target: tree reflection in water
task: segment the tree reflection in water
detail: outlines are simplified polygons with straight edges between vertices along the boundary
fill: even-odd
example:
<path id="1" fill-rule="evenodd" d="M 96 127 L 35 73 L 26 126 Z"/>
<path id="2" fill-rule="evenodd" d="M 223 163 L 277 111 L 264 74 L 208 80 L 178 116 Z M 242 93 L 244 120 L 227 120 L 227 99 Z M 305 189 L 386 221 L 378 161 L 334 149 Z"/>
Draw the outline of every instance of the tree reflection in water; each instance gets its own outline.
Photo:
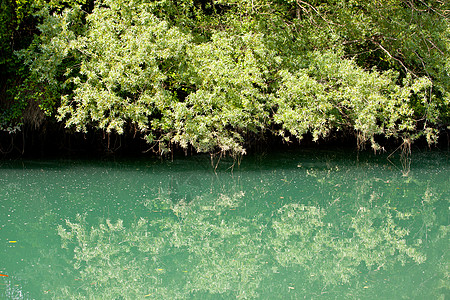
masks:
<path id="1" fill-rule="evenodd" d="M 447 239 L 448 226 L 442 226 L 433 238 L 428 236 L 436 217 L 433 206 L 436 199 L 427 188 L 423 196 L 419 195 L 420 207 L 413 202 L 402 210 L 391 205 L 382 195 L 370 194 L 364 204 L 351 205 L 341 198 L 338 204 L 334 199 L 339 195 L 334 195 L 327 205 L 321 207 L 318 203 L 300 204 L 293 201 L 275 209 L 268 209 L 250 217 L 238 213 L 245 205 L 246 195 L 241 192 L 216 197 L 200 196 L 189 203 L 159 197 L 150 205 L 167 208 L 157 213 L 152 211 L 149 217 L 140 219 L 125 227 L 120 219 L 116 222 L 105 220 L 91 227 L 84 216 L 78 215 L 74 222 L 68 221 L 58 228 L 65 254 L 73 267 L 70 272 L 78 284 L 54 290 L 54 295 L 68 299 L 135 299 L 147 297 L 154 299 L 213 298 L 218 296 L 225 297 L 252 298 L 269 294 L 278 289 L 282 298 L 300 295 L 310 297 L 322 294 L 336 295 L 340 287 L 346 286 L 345 295 L 361 296 L 367 287 L 351 281 L 362 274 L 368 278 L 374 273 L 388 271 L 399 265 L 420 265 L 428 259 L 423 251 L 424 239 L 429 239 L 427 243 L 438 243 Z M 448 266 L 442 256 L 437 268 L 444 272 Z M 442 281 L 441 288 L 448 291 L 448 282 Z M 410 237 L 412 226 L 421 228 L 414 229 L 414 236 Z"/>

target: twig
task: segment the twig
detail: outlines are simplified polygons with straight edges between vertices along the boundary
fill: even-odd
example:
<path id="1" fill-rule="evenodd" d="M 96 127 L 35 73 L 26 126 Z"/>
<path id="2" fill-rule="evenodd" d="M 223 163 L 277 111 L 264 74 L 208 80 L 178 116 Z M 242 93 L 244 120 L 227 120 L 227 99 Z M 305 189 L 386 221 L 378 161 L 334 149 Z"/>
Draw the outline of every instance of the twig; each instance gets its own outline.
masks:
<path id="1" fill-rule="evenodd" d="M 310 7 L 318 15 L 323 19 L 326 23 L 334 25 L 339 25 L 341 24 L 337 24 L 327 19 L 321 14 L 319 12 L 314 6 L 308 3 L 301 0 L 296 0 L 297 4 L 305 11 L 308 12 L 308 10 L 303 7 L 300 3 L 301 3 Z"/>
<path id="2" fill-rule="evenodd" d="M 403 68 L 408 72 L 412 74 L 414 77 L 418 77 L 415 73 L 408 69 L 404 63 L 399 59 L 395 57 L 386 49 L 378 42 L 376 41 L 372 38 L 371 41 L 375 44 L 382 50 L 391 58 L 395 60 L 399 63 L 400 63 Z"/>
<path id="3" fill-rule="evenodd" d="M 437 49 L 442 55 L 445 55 L 445 53 L 430 40 L 432 39 L 427 39 L 428 42 L 433 45 L 433 47 Z"/>

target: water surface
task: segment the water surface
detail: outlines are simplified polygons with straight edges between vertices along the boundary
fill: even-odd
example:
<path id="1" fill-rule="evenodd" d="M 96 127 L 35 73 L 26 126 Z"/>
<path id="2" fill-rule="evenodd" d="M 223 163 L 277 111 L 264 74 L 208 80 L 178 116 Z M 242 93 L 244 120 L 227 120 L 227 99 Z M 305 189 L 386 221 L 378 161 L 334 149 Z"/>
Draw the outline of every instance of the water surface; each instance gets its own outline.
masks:
<path id="1" fill-rule="evenodd" d="M 356 299 L 447 299 L 450 295 L 448 243 L 450 186 L 450 166 L 448 152 L 413 153 L 410 167 L 393 156 L 390 161 L 383 155 L 332 152 L 305 151 L 298 153 L 245 157 L 239 165 L 231 159 L 222 159 L 217 168 L 212 167 L 210 157 L 202 156 L 164 161 L 147 159 L 125 160 L 61 160 L 0 162 L 0 275 L 0 293 L 0 299 L 221 299 L 240 298 L 281 299 Z"/>

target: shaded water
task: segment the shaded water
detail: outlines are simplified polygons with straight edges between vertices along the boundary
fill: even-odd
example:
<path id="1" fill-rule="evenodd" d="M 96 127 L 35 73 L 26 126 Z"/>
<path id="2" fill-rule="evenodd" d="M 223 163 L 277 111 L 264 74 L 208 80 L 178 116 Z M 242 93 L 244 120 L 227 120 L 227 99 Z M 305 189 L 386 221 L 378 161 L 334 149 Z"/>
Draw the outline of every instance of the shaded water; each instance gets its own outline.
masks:
<path id="1" fill-rule="evenodd" d="M 0 168 L 0 273 L 8 276 L 0 276 L 0 299 L 219 299 L 240 298 L 285 299 L 319 298 L 324 299 L 447 299 L 450 295 L 448 242 L 450 185 L 450 164 L 447 152 L 414 153 L 407 177 L 401 169 L 401 162 L 386 160 L 385 156 L 358 155 L 351 153 L 316 152 L 248 157 L 232 168 L 232 160 L 222 160 L 215 173 L 207 156 L 200 156 L 163 162 L 155 160 L 85 161 L 30 161 L 2 162 Z"/>

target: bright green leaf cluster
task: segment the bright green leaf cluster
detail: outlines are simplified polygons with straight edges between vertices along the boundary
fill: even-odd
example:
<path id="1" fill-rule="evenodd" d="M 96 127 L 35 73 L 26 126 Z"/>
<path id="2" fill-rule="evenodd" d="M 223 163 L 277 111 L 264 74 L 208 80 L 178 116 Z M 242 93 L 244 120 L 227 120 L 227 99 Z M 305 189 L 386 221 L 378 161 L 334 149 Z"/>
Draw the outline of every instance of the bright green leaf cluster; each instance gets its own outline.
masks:
<path id="1" fill-rule="evenodd" d="M 449 64 L 450 34 L 447 5 L 435 0 L 429 6 L 397 0 L 372 3 L 321 1 L 225 1 L 172 1 L 104 0 L 95 2 L 92 11 L 86 11 L 80 4 L 66 3 L 61 7 L 44 6 L 39 15 L 43 22 L 38 27 L 41 33 L 30 47 L 18 54 L 30 66 L 39 90 L 54 91 L 49 98 L 38 102 L 45 115 L 51 115 L 57 110 L 57 118 L 69 127 L 85 132 L 92 128 L 120 134 L 139 133 L 161 153 L 167 153 L 175 145 L 185 149 L 192 147 L 197 152 L 221 152 L 235 155 L 244 154 L 249 137 L 269 134 L 301 140 L 305 134 L 312 134 L 314 141 L 341 132 L 350 132 L 358 137 L 359 147 L 369 143 L 376 151 L 382 147 L 377 141 L 378 137 L 412 140 L 424 136 L 430 144 L 436 142 L 439 134 L 449 123 Z M 56 93 L 61 95 L 61 101 L 53 100 Z"/>

